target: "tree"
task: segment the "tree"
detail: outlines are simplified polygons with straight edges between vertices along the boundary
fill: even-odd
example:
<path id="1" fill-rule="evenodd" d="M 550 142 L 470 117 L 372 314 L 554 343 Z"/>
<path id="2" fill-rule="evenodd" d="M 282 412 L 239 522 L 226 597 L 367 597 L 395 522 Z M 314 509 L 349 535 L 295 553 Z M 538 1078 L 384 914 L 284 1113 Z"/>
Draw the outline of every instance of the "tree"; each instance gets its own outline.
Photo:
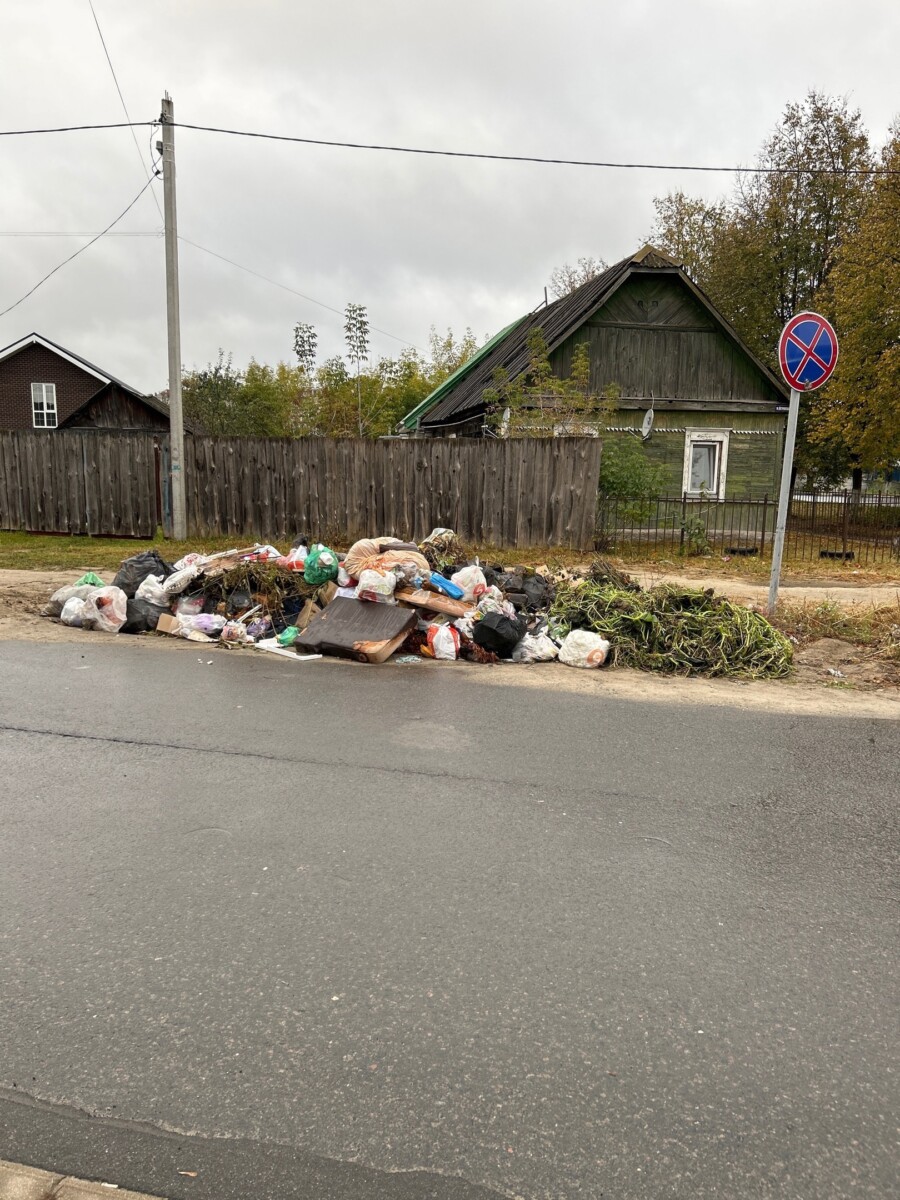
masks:
<path id="1" fill-rule="evenodd" d="M 317 331 L 313 325 L 300 321 L 294 328 L 294 347 L 300 368 L 307 374 L 311 375 L 315 367 L 318 339 Z"/>
<path id="2" fill-rule="evenodd" d="M 830 316 L 829 278 L 844 242 L 856 232 L 869 190 L 872 155 L 859 111 L 850 109 L 847 102 L 811 90 L 801 104 L 788 104 L 779 125 L 764 144 L 757 161 L 758 172 L 740 176 L 732 198 L 711 206 L 677 192 L 656 200 L 656 223 L 650 239 L 684 262 L 694 278 L 759 358 L 777 372 L 777 341 L 785 322 L 798 311 L 817 306 Z M 812 401 L 805 395 L 801 407 L 796 460 L 799 469 L 815 475 L 825 469 L 820 448 L 808 435 Z M 836 470 L 836 446 L 832 441 L 828 470 Z"/>
<path id="3" fill-rule="evenodd" d="M 728 216 L 726 203 L 722 201 L 709 205 L 700 199 L 687 196 L 682 190 L 653 199 L 656 216 L 651 241 L 671 254 L 696 281 L 707 281 L 712 277 L 720 238 Z"/>
<path id="4" fill-rule="evenodd" d="M 445 335 L 438 334 L 436 327 L 432 326 L 429 334 L 430 364 L 427 368 L 427 374 L 431 385 L 430 390 L 436 387 L 473 356 L 478 348 L 477 338 L 468 326 L 459 341 L 455 341 L 452 329 L 448 328 Z"/>
<path id="5" fill-rule="evenodd" d="M 606 424 L 614 408 L 614 401 L 593 391 L 590 382 L 590 358 L 588 342 L 581 342 L 574 348 L 571 375 L 565 379 L 555 376 L 549 361 L 549 352 L 542 328 L 534 327 L 526 338 L 530 364 L 524 373 L 511 380 L 504 369 L 495 370 L 492 387 L 484 391 L 490 425 L 503 435 L 533 437 L 597 435 L 601 426 Z"/>
<path id="6" fill-rule="evenodd" d="M 344 328 L 349 360 L 356 365 L 358 412 L 358 432 L 361 438 L 364 433 L 364 428 L 360 376 L 360 362 L 368 360 L 369 335 L 369 325 L 365 307 L 359 304 L 349 303 L 346 308 Z"/>
<path id="7" fill-rule="evenodd" d="M 578 258 L 577 263 L 573 266 L 568 263 L 554 269 L 551 274 L 550 281 L 550 290 L 554 297 L 560 298 L 570 293 L 579 287 L 600 275 L 608 266 L 603 259 L 590 256 L 583 256 Z"/>
<path id="8" fill-rule="evenodd" d="M 207 434 L 213 436 L 250 437 L 287 436 L 291 431 L 293 410 L 296 404 L 302 381 L 299 370 L 281 363 L 274 369 L 251 360 L 245 373 L 234 369 L 231 355 L 220 350 L 216 363 L 184 374 L 182 384 L 184 411 L 188 421 Z"/>
<path id="9" fill-rule="evenodd" d="M 195 427 L 210 435 L 228 435 L 239 418 L 240 398 L 243 387 L 243 377 L 233 366 L 232 356 L 220 349 L 216 363 L 211 363 L 202 370 L 195 370 L 183 374 L 182 384 L 183 409 L 186 420 Z"/>
<path id="10" fill-rule="evenodd" d="M 900 459 L 900 119 L 893 126 L 881 156 L 881 168 L 890 174 L 877 175 L 857 229 L 844 241 L 831 277 L 831 306 L 840 342 L 840 357 L 832 380 L 827 386 L 813 418 L 813 438 L 822 446 L 840 438 L 853 455 L 854 462 L 865 469 L 885 468 Z"/>

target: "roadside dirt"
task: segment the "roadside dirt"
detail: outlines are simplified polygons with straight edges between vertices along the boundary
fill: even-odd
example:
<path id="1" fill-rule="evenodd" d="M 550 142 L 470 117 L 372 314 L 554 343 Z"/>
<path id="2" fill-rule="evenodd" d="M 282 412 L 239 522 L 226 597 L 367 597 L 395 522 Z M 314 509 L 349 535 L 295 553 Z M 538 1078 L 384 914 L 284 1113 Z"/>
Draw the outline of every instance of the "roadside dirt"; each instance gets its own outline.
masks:
<path id="1" fill-rule="evenodd" d="M 457 663 L 451 669 L 465 671 L 483 683 L 531 687 L 535 686 L 586 694 L 599 694 L 664 701 L 681 700 L 699 704 L 720 703 L 744 708 L 826 712 L 844 715 L 900 717 L 900 665 L 877 658 L 871 651 L 849 642 L 825 638 L 797 649 L 795 657 L 796 669 L 789 680 L 766 682 L 669 678 L 623 669 L 612 671 L 578 671 L 552 664 L 523 667 L 515 666 L 480 667 Z M 74 581 L 70 572 L 0 570 L 0 641 L 109 644 L 110 634 L 73 629 L 39 615 L 53 591 Z M 849 595 L 841 588 L 788 588 L 790 598 L 816 600 L 827 598 L 842 604 L 893 603 L 900 597 L 899 587 L 863 587 Z M 741 581 L 636 573 L 643 584 L 665 580 L 710 586 L 737 599 L 756 600 L 755 585 Z M 196 646 L 175 638 L 142 636 L 118 638 L 118 643 L 136 650 L 153 648 L 181 652 L 196 652 Z M 395 670 L 443 670 L 451 665 L 424 661 L 413 666 L 391 664 Z M 327 660 L 322 667 L 348 667 L 353 664 Z M 100 572 L 108 583 L 114 573 Z M 227 652 L 218 647 L 207 648 L 219 654 Z"/>

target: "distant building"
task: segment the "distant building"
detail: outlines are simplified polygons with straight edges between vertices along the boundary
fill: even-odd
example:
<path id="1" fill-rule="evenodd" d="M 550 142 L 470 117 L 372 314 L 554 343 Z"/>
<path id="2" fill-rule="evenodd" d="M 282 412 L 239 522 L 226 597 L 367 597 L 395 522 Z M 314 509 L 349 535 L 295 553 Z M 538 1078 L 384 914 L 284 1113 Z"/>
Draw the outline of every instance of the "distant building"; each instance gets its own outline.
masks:
<path id="1" fill-rule="evenodd" d="M 79 356 L 36 333 L 32 333 L 0 351 L 0 429 L 48 431 L 59 429 L 146 430 L 168 431 L 169 426 L 168 409 L 153 397 L 147 396 Z"/>

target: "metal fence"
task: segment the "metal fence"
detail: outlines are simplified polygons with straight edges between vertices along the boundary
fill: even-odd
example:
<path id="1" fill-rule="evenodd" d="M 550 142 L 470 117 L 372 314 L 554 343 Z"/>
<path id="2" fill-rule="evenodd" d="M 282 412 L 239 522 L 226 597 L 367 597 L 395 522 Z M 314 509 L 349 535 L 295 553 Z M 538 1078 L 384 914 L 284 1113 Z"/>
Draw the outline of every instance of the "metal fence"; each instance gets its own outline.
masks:
<path id="1" fill-rule="evenodd" d="M 596 544 L 599 549 L 684 555 L 711 553 L 733 556 L 770 556 L 777 515 L 777 497 L 767 495 L 718 501 L 687 496 L 631 497 L 599 496 Z M 785 540 L 785 557 L 799 560 L 829 559 L 867 564 L 900 560 L 900 495 L 885 493 L 862 493 L 844 490 L 833 492 L 805 492 L 792 495 Z"/>

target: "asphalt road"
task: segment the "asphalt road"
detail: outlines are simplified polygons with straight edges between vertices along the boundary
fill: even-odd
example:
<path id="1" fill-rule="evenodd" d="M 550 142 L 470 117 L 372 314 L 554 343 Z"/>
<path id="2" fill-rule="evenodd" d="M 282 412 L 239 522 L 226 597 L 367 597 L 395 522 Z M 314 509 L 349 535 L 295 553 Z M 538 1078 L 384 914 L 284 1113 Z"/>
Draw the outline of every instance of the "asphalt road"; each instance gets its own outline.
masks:
<path id="1" fill-rule="evenodd" d="M 539 687 L 481 685 L 477 669 L 303 664 L 189 647 L 132 650 L 105 646 L 0 644 L 0 1156 L 177 1198 L 307 1197 L 322 1200 L 635 1198 L 896 1196 L 896 849 L 900 723 L 602 698 Z"/>

